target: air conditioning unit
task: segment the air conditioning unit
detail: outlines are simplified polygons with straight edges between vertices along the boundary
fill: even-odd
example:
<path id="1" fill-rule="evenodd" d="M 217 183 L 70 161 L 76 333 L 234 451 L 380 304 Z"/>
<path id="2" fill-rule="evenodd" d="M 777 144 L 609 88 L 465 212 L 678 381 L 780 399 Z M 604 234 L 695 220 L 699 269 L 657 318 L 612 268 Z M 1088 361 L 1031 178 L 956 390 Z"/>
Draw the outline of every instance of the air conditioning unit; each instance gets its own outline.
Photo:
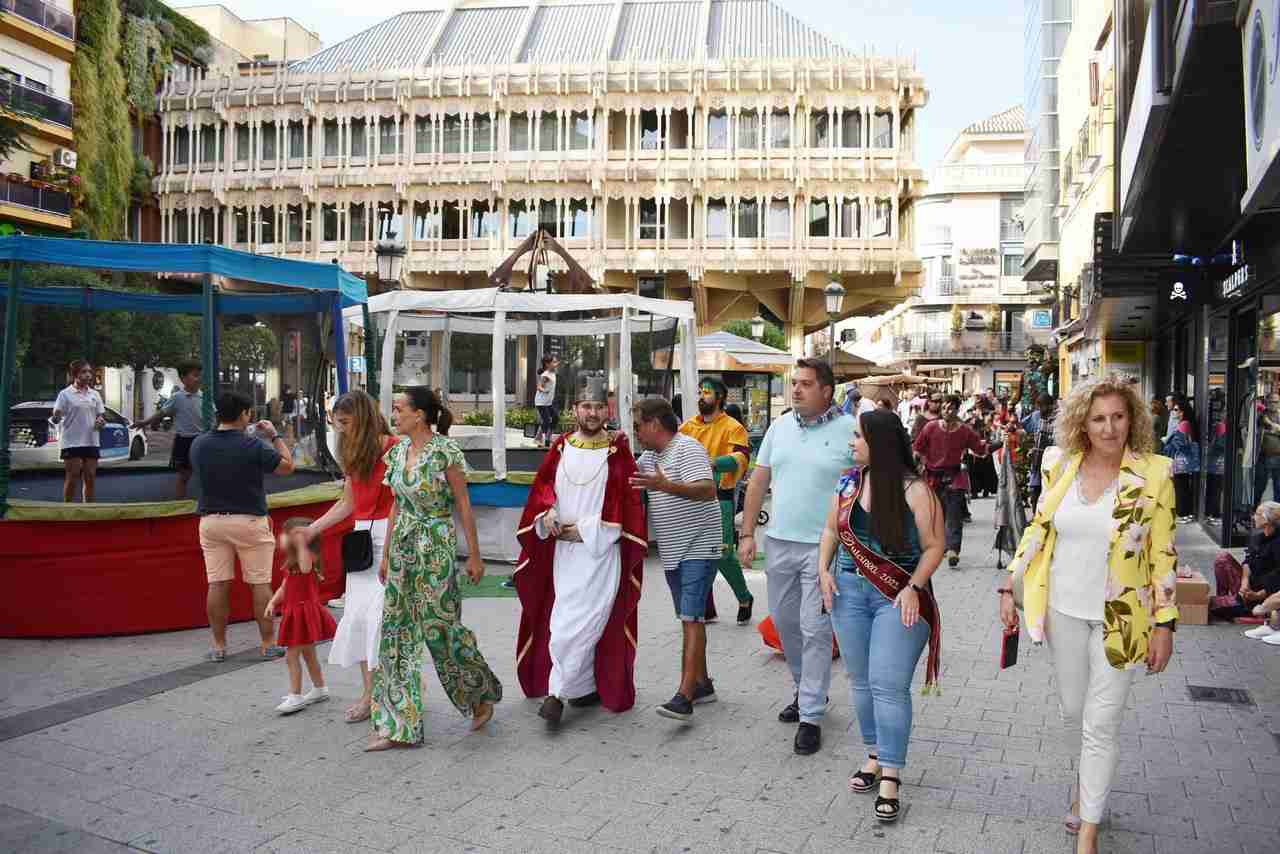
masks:
<path id="1" fill-rule="evenodd" d="M 77 153 L 73 150 L 62 148 L 58 148 L 53 151 L 52 160 L 54 167 L 71 170 L 75 170 L 77 163 Z"/>

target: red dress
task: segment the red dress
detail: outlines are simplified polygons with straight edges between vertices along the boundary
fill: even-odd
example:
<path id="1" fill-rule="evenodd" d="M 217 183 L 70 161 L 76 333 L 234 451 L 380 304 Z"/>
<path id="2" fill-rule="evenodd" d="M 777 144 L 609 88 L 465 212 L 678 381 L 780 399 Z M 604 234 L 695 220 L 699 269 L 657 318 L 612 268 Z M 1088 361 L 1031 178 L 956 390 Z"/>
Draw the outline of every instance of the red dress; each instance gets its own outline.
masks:
<path id="1" fill-rule="evenodd" d="M 315 643 L 334 638 L 337 623 L 320 601 L 318 580 L 315 572 L 301 574 L 287 574 L 284 582 L 286 587 L 282 610 L 282 617 L 278 630 L 277 644 L 285 647 Z"/>

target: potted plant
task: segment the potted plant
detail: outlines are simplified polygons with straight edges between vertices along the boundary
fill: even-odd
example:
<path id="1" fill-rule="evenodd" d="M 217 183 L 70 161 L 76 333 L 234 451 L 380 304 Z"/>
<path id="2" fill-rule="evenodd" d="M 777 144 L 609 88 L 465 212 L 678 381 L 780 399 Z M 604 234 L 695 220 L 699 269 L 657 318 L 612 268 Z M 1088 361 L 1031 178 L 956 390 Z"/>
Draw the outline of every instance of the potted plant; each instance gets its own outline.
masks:
<path id="1" fill-rule="evenodd" d="M 1001 311 L 998 305 L 994 305 L 988 306 L 986 327 L 988 350 L 997 351 L 1001 349 L 1001 340 L 1002 322 Z"/>
<path id="2" fill-rule="evenodd" d="M 953 304 L 950 319 L 950 329 L 953 348 L 958 349 L 960 341 L 964 328 L 964 314 L 961 308 L 958 304 Z"/>

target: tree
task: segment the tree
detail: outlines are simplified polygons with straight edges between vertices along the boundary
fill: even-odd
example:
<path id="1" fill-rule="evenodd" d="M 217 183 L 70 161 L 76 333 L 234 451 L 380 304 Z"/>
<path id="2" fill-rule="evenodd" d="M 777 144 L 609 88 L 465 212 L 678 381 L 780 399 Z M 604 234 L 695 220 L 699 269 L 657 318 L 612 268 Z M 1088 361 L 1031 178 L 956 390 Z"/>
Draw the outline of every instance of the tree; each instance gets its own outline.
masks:
<path id="1" fill-rule="evenodd" d="M 0 161 L 8 161 L 13 153 L 18 150 L 29 151 L 29 147 L 21 133 L 21 124 L 15 119 L 9 116 L 0 116 Z"/>
<path id="2" fill-rule="evenodd" d="M 785 335 L 781 329 L 771 323 L 766 322 L 762 338 L 765 345 L 784 351 L 788 350 Z M 723 331 L 743 338 L 752 339 L 750 322 L 746 320 L 735 320 L 725 324 Z"/>
<path id="3" fill-rule="evenodd" d="M 71 88 L 76 120 L 76 145 L 83 197 L 74 212 L 77 227 L 85 230 L 94 239 L 118 239 L 124 235 L 130 198 L 129 190 L 134 169 L 126 84 L 121 57 L 121 13 L 118 0 L 81 0 L 76 4 L 78 45 L 71 66 Z"/>

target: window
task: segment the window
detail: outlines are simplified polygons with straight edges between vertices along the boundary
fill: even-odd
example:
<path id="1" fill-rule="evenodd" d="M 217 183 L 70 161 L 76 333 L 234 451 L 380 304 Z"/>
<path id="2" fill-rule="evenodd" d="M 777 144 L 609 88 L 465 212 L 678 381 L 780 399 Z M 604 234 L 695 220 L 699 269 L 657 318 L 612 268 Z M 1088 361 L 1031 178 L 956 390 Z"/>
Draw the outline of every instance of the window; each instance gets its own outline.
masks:
<path id="1" fill-rule="evenodd" d="M 564 236 L 583 238 L 589 235 L 591 213 L 588 200 L 583 199 L 571 199 L 568 204 L 568 220 L 566 224 L 567 231 Z"/>
<path id="2" fill-rule="evenodd" d="M 862 223 L 861 202 L 857 199 L 845 199 L 841 209 L 840 237 L 855 237 L 860 236 Z"/>
<path id="3" fill-rule="evenodd" d="M 350 122 L 348 126 L 349 130 L 351 151 L 351 156 L 356 157 L 365 157 L 367 152 L 367 144 L 366 121 L 363 119 L 357 119 Z"/>
<path id="4" fill-rule="evenodd" d="M 367 224 L 366 207 L 364 203 L 351 204 L 348 209 L 348 218 L 349 240 L 356 242 L 364 242 L 367 238 Z"/>
<path id="5" fill-rule="evenodd" d="M 341 149 L 340 142 L 340 128 L 339 123 L 335 120 L 325 120 L 323 124 L 323 157 L 336 157 L 340 156 Z"/>
<path id="6" fill-rule="evenodd" d="M 737 236 L 741 238 L 755 238 L 759 236 L 759 207 L 755 199 L 739 199 L 737 206 L 737 215 L 738 221 Z"/>
<path id="7" fill-rule="evenodd" d="M 872 123 L 872 147 L 884 149 L 893 148 L 893 113 L 877 111 L 874 115 Z"/>
<path id="8" fill-rule="evenodd" d="M 472 121 L 472 152 L 489 152 L 494 150 L 492 142 L 492 116 L 488 114 L 473 114 Z"/>
<path id="9" fill-rule="evenodd" d="M 808 147 L 813 148 L 829 148 L 831 144 L 830 123 L 830 115 L 827 111 L 809 110 L 809 132 Z"/>
<path id="10" fill-rule="evenodd" d="M 276 126 L 274 122 L 265 122 L 260 127 L 260 133 L 262 149 L 262 158 L 263 162 L 275 162 L 277 155 L 277 141 Z"/>
<path id="11" fill-rule="evenodd" d="M 660 119 L 657 110 L 645 110 L 640 112 L 640 133 L 641 137 L 640 146 L 641 150 L 659 150 L 661 146 Z"/>
<path id="12" fill-rule="evenodd" d="M 862 112 L 855 110 L 843 110 L 841 121 L 841 146 L 845 148 L 861 148 L 863 136 L 862 131 Z"/>
<path id="13" fill-rule="evenodd" d="M 769 125 L 770 145 L 774 148 L 789 148 L 791 144 L 791 121 L 790 114 L 784 110 L 774 110 L 771 115 Z"/>
<path id="14" fill-rule="evenodd" d="M 172 242 L 184 244 L 190 242 L 188 211 L 184 208 L 173 209 L 172 217 L 173 227 Z"/>
<path id="15" fill-rule="evenodd" d="M 533 215 L 529 205 L 524 200 L 516 200 L 508 203 L 508 219 L 511 235 L 516 238 L 526 237 L 533 232 Z"/>
<path id="16" fill-rule="evenodd" d="M 590 150 L 593 146 L 592 134 L 593 128 L 588 112 L 575 112 L 570 115 L 570 150 Z"/>
<path id="17" fill-rule="evenodd" d="M 707 239 L 722 240 L 727 239 L 729 235 L 729 224 L 727 202 L 723 199 L 708 199 L 706 205 Z"/>
<path id="18" fill-rule="evenodd" d="M 830 210 L 827 198 L 820 199 L 811 199 L 809 207 L 809 237 L 830 237 Z"/>
<path id="19" fill-rule="evenodd" d="M 434 152 L 434 122 L 430 117 L 417 116 L 415 120 L 415 150 L 417 154 L 429 154 Z"/>
<path id="20" fill-rule="evenodd" d="M 1022 273 L 1023 254 L 1019 254 L 1007 253 L 1002 256 L 1002 276 L 1020 277 Z"/>
<path id="21" fill-rule="evenodd" d="M 558 235 L 560 230 L 558 223 L 559 218 L 558 205 L 555 200 L 541 200 L 538 204 L 538 227 L 553 235 Z"/>
<path id="22" fill-rule="evenodd" d="M 443 121 L 443 128 L 442 151 L 447 154 L 459 154 L 462 150 L 462 118 L 460 114 L 445 115 Z"/>
<path id="23" fill-rule="evenodd" d="M 551 112 L 541 114 L 539 118 L 538 135 L 539 151 L 550 152 L 559 150 L 559 132 L 560 126 L 559 115 Z"/>
<path id="24" fill-rule="evenodd" d="M 742 149 L 754 150 L 760 148 L 760 121 L 758 112 L 754 110 L 745 110 L 738 113 L 738 131 L 737 148 Z"/>
<path id="25" fill-rule="evenodd" d="M 531 140 L 530 117 L 526 112 L 512 113 L 509 120 L 510 130 L 510 151 L 529 151 L 531 147 Z"/>
<path id="26" fill-rule="evenodd" d="M 306 157 L 306 142 L 303 123 L 297 121 L 288 123 L 288 155 L 290 159 L 300 159 Z"/>
<path id="27" fill-rule="evenodd" d="M 249 242 L 248 213 L 248 209 L 244 207 L 236 207 L 232 209 L 232 215 L 234 230 L 234 242 L 243 244 Z"/>
<path id="28" fill-rule="evenodd" d="M 288 242 L 296 243 L 303 241 L 304 212 L 301 206 L 297 205 L 290 205 L 286 207 L 286 238 Z"/>
<path id="29" fill-rule="evenodd" d="M 378 121 L 379 150 L 380 155 L 394 155 L 397 150 L 397 124 L 393 118 L 382 117 Z"/>
<path id="30" fill-rule="evenodd" d="M 216 210 L 212 208 L 200 208 L 198 215 L 199 224 L 198 228 L 197 241 L 204 243 L 215 243 L 219 242 L 219 236 L 216 231 Z"/>
<path id="31" fill-rule="evenodd" d="M 248 161 L 251 157 L 251 150 L 250 129 L 247 124 L 235 124 L 235 159 L 239 161 Z"/>
<path id="32" fill-rule="evenodd" d="M 339 240 L 338 213 L 336 205 L 332 204 L 326 204 L 321 206 L 322 224 L 322 241 L 329 242 L 333 242 Z"/>
<path id="33" fill-rule="evenodd" d="M 889 199 L 875 199 L 874 204 L 874 212 L 871 237 L 889 237 L 891 232 L 892 204 Z"/>
<path id="34" fill-rule="evenodd" d="M 261 206 L 259 212 L 260 244 L 267 245 L 275 243 L 275 212 L 273 206 Z"/>
<path id="35" fill-rule="evenodd" d="M 767 223 L 767 236 L 772 239 L 789 239 L 792 233 L 791 224 L 791 210 L 789 202 L 784 199 L 772 199 L 769 204 Z"/>
<path id="36" fill-rule="evenodd" d="M 497 234 L 496 214 L 490 210 L 489 201 L 473 201 L 470 210 L 470 221 L 468 233 L 469 238 L 486 238 Z"/>
<path id="37" fill-rule="evenodd" d="M 656 199 L 641 199 L 639 207 L 639 240 L 657 240 L 661 238 L 665 230 L 665 212 Z"/>
<path id="38" fill-rule="evenodd" d="M 461 238 L 462 219 L 460 205 L 455 201 L 446 201 L 441 206 L 441 238 L 447 240 L 457 240 Z"/>
<path id="39" fill-rule="evenodd" d="M 217 158 L 217 131 L 216 126 L 212 125 L 202 126 L 200 137 L 200 162 L 212 164 L 216 162 Z"/>
<path id="40" fill-rule="evenodd" d="M 184 127 L 180 127 L 175 130 L 173 151 L 175 164 L 182 165 L 189 163 L 190 155 L 190 136 L 188 128 Z"/>
<path id="41" fill-rule="evenodd" d="M 719 150 L 729 148 L 729 121 L 727 113 L 723 110 L 714 110 L 708 113 L 708 134 L 706 148 Z"/>

